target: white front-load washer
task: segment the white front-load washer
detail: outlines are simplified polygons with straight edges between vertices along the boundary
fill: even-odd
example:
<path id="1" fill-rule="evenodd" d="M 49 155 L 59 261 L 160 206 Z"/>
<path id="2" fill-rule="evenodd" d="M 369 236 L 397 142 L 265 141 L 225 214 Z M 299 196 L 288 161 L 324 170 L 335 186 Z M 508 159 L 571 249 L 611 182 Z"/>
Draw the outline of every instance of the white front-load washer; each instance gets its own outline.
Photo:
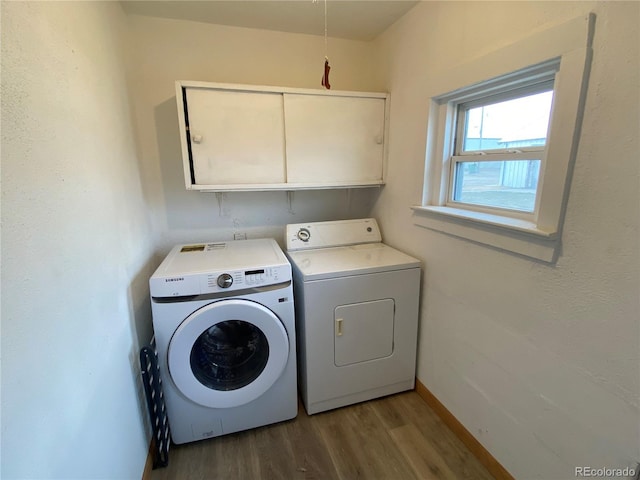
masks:
<path id="1" fill-rule="evenodd" d="M 420 261 L 382 243 L 380 231 L 374 218 L 365 219 L 288 225 L 286 229 L 287 254 L 293 267 L 298 341 L 300 391 L 307 412 L 311 414 L 415 388 L 415 379 L 420 279 Z"/>
<path id="2" fill-rule="evenodd" d="M 291 267 L 283 252 L 273 238 L 183 245 L 174 247 L 149 280 L 156 346 L 172 440 L 177 444 L 200 440 L 290 419 L 297 415 L 296 342 Z"/>

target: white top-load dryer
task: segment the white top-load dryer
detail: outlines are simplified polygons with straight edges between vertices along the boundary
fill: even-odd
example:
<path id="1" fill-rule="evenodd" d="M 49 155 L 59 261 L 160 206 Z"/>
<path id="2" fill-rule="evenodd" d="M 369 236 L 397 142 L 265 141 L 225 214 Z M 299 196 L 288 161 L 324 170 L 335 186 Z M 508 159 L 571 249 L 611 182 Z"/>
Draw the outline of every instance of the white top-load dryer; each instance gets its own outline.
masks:
<path id="1" fill-rule="evenodd" d="M 382 243 L 376 219 L 366 219 L 286 225 L 286 248 L 293 269 L 298 343 L 298 369 L 301 394 L 307 412 L 311 414 L 415 388 L 415 377 L 420 281 L 420 261 Z"/>

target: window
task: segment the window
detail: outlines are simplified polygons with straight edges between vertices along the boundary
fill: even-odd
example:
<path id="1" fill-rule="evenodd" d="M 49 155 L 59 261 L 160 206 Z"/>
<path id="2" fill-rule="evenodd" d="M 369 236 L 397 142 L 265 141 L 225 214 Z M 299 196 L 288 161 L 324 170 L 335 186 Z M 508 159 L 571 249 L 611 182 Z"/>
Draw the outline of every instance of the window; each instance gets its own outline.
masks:
<path id="1" fill-rule="evenodd" d="M 442 74 L 433 88 L 437 94 L 432 95 L 427 130 L 425 182 L 422 203 L 414 208 L 415 224 L 541 260 L 553 263 L 556 259 L 572 169 L 576 154 L 591 55 L 591 45 L 595 16 L 591 14 L 555 27 Z"/>
<path id="2" fill-rule="evenodd" d="M 456 133 L 450 173 L 447 204 L 467 208 L 481 207 L 488 212 L 496 208 L 499 214 L 526 217 L 535 214 L 536 202 L 540 171 L 545 149 L 553 96 L 553 82 L 545 82 L 531 85 L 501 94 L 456 104 Z"/>

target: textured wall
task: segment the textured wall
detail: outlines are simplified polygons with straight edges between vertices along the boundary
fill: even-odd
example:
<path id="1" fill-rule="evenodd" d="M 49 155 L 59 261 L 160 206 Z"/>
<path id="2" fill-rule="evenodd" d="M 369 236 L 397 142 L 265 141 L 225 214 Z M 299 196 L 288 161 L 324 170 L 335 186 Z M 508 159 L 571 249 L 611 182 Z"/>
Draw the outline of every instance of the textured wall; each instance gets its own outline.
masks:
<path id="1" fill-rule="evenodd" d="M 640 380 L 639 261 L 639 130 L 638 25 L 640 5 L 634 2 L 424 2 L 412 10 L 375 42 L 380 58 L 379 80 L 391 93 L 391 138 L 388 182 L 374 208 L 388 242 L 422 259 L 426 264 L 422 297 L 418 377 L 517 479 L 574 479 L 574 466 L 627 467 L 640 460 L 639 415 Z M 442 71 L 526 37 L 529 33 L 592 11 L 597 15 L 593 63 L 580 144 L 568 204 L 560 257 L 556 265 L 539 264 L 518 256 L 415 226 L 408 206 L 419 204 L 422 190 L 429 84 Z"/>
<path id="2" fill-rule="evenodd" d="M 284 235 L 284 225 L 291 223 L 362 217 L 366 215 L 379 191 L 375 189 L 336 190 L 296 192 L 290 209 L 285 192 L 226 193 L 221 200 L 213 193 L 189 192 L 185 190 L 176 108 L 174 81 L 188 80 L 311 88 L 319 88 L 324 65 L 324 42 L 323 37 L 130 15 L 128 19 L 130 36 L 129 77 L 134 107 L 139 150 L 143 161 L 144 187 L 155 231 L 160 239 L 159 251 L 165 251 L 175 243 L 198 241 L 232 239 L 234 233 L 245 233 L 250 237 L 274 237 L 280 242 Z M 372 46 L 369 42 L 329 39 L 329 52 L 332 66 L 331 77 L 332 88 L 339 90 L 377 91 L 373 76 Z"/>
<path id="3" fill-rule="evenodd" d="M 381 192 L 362 190 L 295 193 L 291 214 L 284 192 L 226 194 L 220 204 L 215 195 L 184 191 L 173 84 L 176 79 L 266 84 L 316 88 L 324 53 L 322 38 L 131 16 L 126 21 L 129 92 L 125 84 L 119 43 L 123 18 L 116 3 L 80 2 L 2 2 L 2 478 L 138 478 L 148 448 L 137 382 L 137 338 L 149 338 L 147 279 L 156 261 L 147 261 L 155 247 L 161 252 L 175 242 L 231 238 L 234 232 L 281 238 L 284 223 L 366 216 L 373 205 L 387 241 L 425 260 L 418 376 L 517 478 L 574 478 L 573 466 L 628 466 L 640 457 L 638 433 L 639 364 L 638 283 L 638 3 L 615 2 L 424 2 L 372 44 L 338 40 L 330 43 L 333 88 L 392 91 L 391 147 L 388 184 Z M 553 267 L 413 226 L 409 206 L 419 202 L 423 167 L 428 82 L 440 71 L 525 37 L 530 32 L 592 10 L 598 15 L 593 68 L 559 260 Z M 133 129 L 127 102 L 134 106 Z"/>
<path id="4" fill-rule="evenodd" d="M 148 439 L 143 423 L 146 413 L 139 389 L 138 336 L 149 338 L 148 262 L 153 252 L 148 218 L 140 183 L 120 43 L 124 17 L 117 2 L 2 2 L 2 387 L 2 478 L 120 479 L 140 478 L 148 448 Z"/>

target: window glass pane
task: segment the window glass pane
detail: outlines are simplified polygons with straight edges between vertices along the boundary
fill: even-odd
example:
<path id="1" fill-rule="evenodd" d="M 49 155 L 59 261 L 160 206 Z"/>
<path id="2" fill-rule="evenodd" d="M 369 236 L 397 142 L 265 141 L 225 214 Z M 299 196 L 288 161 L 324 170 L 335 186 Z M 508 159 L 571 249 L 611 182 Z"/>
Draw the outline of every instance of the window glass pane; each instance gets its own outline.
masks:
<path id="1" fill-rule="evenodd" d="M 471 162 L 457 162 L 456 167 L 453 200 L 458 202 L 516 210 L 526 212 L 533 212 L 535 207 L 536 192 L 540 168 L 540 160 L 512 160 L 510 161 Z"/>
<path id="2" fill-rule="evenodd" d="M 545 146 L 553 93 L 553 92 L 553 90 L 543 92 L 525 96 L 518 98 L 468 109 L 465 120 L 465 129 L 463 143 L 463 151 L 476 151 L 500 149 L 516 149 L 524 147 Z"/>

